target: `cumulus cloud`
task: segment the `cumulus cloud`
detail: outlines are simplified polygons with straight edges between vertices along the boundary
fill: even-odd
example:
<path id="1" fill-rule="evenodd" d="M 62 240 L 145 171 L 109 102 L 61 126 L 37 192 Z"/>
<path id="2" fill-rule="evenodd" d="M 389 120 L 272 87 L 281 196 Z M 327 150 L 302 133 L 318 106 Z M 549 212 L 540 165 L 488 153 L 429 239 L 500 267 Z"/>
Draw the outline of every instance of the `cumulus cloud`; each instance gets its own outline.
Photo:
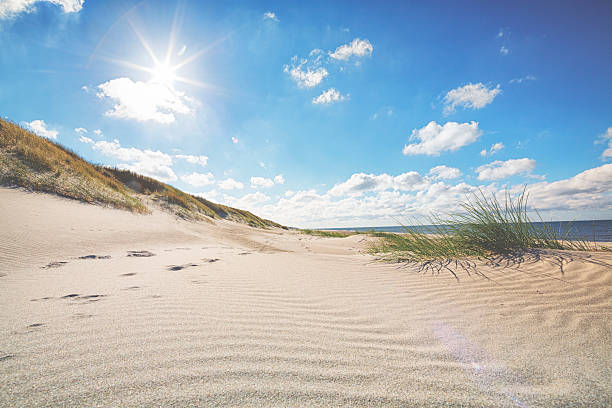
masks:
<path id="1" fill-rule="evenodd" d="M 599 136 L 599 142 L 602 143 L 607 143 L 607 147 L 602 154 L 602 159 L 605 159 L 612 158 L 612 127 L 609 127 L 603 134 Z"/>
<path id="2" fill-rule="evenodd" d="M 460 177 L 462 174 L 460 170 L 452 167 L 448 167 L 444 165 L 434 166 L 436 167 L 431 168 L 428 174 L 431 178 L 435 180 L 440 179 L 454 179 Z"/>
<path id="3" fill-rule="evenodd" d="M 274 181 L 271 179 L 266 178 L 262 177 L 251 177 L 250 181 L 251 183 L 251 187 L 254 188 L 260 188 L 258 187 L 268 188 L 272 187 L 274 185 Z"/>
<path id="4" fill-rule="evenodd" d="M 35 11 L 35 7 L 37 3 L 50 3 L 61 7 L 64 13 L 74 13 L 79 12 L 82 8 L 84 0 L 2 0 L 0 3 L 0 19 L 6 19 L 13 18 L 22 13 L 29 13 Z"/>
<path id="5" fill-rule="evenodd" d="M 513 159 L 505 161 L 497 161 L 478 167 L 476 170 L 479 180 L 497 180 L 509 177 L 518 174 L 530 173 L 535 168 L 536 162 L 535 160 L 526 158 L 520 159 Z"/>
<path id="6" fill-rule="evenodd" d="M 312 100 L 312 104 L 324 104 L 322 105 L 330 104 L 336 102 L 340 102 L 346 100 L 349 96 L 341 95 L 335 88 L 331 88 L 326 91 L 324 91 L 317 97 Z"/>
<path id="7" fill-rule="evenodd" d="M 237 181 L 232 178 L 229 178 L 218 182 L 219 189 L 220 188 L 224 190 L 243 189 L 244 187 L 243 183 Z"/>
<path id="8" fill-rule="evenodd" d="M 264 19 L 268 19 L 277 22 L 279 22 L 279 20 L 275 13 L 270 11 L 264 13 L 263 17 Z"/>
<path id="9" fill-rule="evenodd" d="M 483 149 L 480 153 L 480 155 L 484 157 L 488 156 L 493 155 L 504 148 L 505 146 L 500 142 L 493 144 L 489 150 Z"/>
<path id="10" fill-rule="evenodd" d="M 533 75 L 529 74 L 524 77 L 516 78 L 510 80 L 509 83 L 512 84 L 517 83 L 519 84 L 526 81 L 532 81 L 538 79 Z"/>
<path id="11" fill-rule="evenodd" d="M 345 61 L 349 59 L 353 56 L 358 57 L 370 56 L 373 51 L 373 47 L 371 43 L 366 39 L 362 40 L 356 37 L 352 42 L 348 44 L 344 44 L 336 48 L 335 52 L 329 52 L 329 56 L 334 59 L 339 60 Z"/>
<path id="12" fill-rule="evenodd" d="M 455 111 L 456 107 L 460 107 L 474 109 L 481 109 L 492 102 L 497 95 L 501 93 L 500 85 L 498 83 L 497 87 L 489 89 L 488 87 L 481 83 L 470 83 L 464 86 L 459 87 L 448 92 L 444 98 L 444 113 L 449 114 Z"/>
<path id="13" fill-rule="evenodd" d="M 180 154 L 173 156 L 178 159 L 184 160 L 191 164 L 197 164 L 202 166 L 203 167 L 207 165 L 208 157 L 206 156 L 186 155 Z"/>
<path id="14" fill-rule="evenodd" d="M 416 172 L 412 171 L 395 176 L 384 173 L 377 175 L 373 174 L 357 173 L 352 175 L 347 181 L 337 184 L 329 190 L 329 194 L 333 196 L 344 196 L 342 195 L 358 196 L 367 192 L 389 190 L 413 190 L 423 186 L 426 181 Z"/>
<path id="15" fill-rule="evenodd" d="M 56 139 L 59 132 L 56 130 L 48 128 L 48 127 L 44 120 L 34 120 L 30 122 L 23 122 L 21 123 L 23 127 L 40 136 L 50 139 Z"/>
<path id="16" fill-rule="evenodd" d="M 154 151 L 147 149 L 143 150 L 135 148 L 126 148 L 121 146 L 119 141 L 116 139 L 111 142 L 107 141 L 100 141 L 94 142 L 92 139 L 82 136 L 79 140 L 84 143 L 91 145 L 93 149 L 106 156 L 112 157 L 122 162 L 116 166 L 121 169 L 125 169 L 166 182 L 176 181 L 177 177 L 172 168 L 173 161 L 171 156 L 160 151 Z"/>
<path id="17" fill-rule="evenodd" d="M 166 84 L 158 82 L 135 82 L 128 78 L 122 77 L 98 85 L 99 91 L 96 95 L 101 99 L 108 98 L 114 101 L 113 108 L 105 112 L 105 116 L 127 119 L 134 119 L 138 121 L 152 121 L 164 124 L 175 122 L 175 114 L 188 114 L 193 112 L 191 105 L 195 101 Z"/>
<path id="18" fill-rule="evenodd" d="M 442 151 L 455 151 L 462 147 L 475 142 L 480 136 L 482 132 L 478 127 L 478 122 L 464 123 L 448 122 L 443 125 L 439 125 L 434 120 L 422 128 L 413 130 L 409 140 L 419 142 L 403 146 L 403 155 L 414 155 L 423 154 L 433 156 L 439 156 Z"/>
<path id="19" fill-rule="evenodd" d="M 268 197 L 250 197 L 239 204 L 256 214 L 291 226 L 312 227 L 332 226 L 339 227 L 368 226 L 393 223 L 398 219 L 408 221 L 427 222 L 427 216 L 433 213 L 442 215 L 451 212 L 461 211 L 459 203 L 472 193 L 501 194 L 507 186 L 500 187 L 493 183 L 484 185 L 472 185 L 462 182 L 450 185 L 448 181 L 434 180 L 430 170 L 430 176 L 422 178 L 424 182 L 413 184 L 419 178 L 409 171 L 403 181 L 412 180 L 413 188 L 403 190 L 392 188 L 395 183 L 394 176 L 382 174 L 359 174 L 351 176 L 347 182 L 335 186 L 327 192 L 318 192 L 314 190 L 288 191 L 275 202 L 270 202 Z M 530 203 L 539 209 L 548 210 L 612 209 L 612 163 L 585 171 L 568 179 L 551 182 L 538 182 L 527 186 L 527 190 L 530 194 Z M 519 194 L 525 186 L 521 184 L 507 187 L 511 193 Z M 237 198 L 230 198 L 232 205 L 239 202 Z"/>
<path id="20" fill-rule="evenodd" d="M 87 129 L 80 127 L 74 129 L 75 132 L 82 135 L 87 133 Z"/>
<path id="21" fill-rule="evenodd" d="M 280 175 L 275 176 L 273 180 L 275 184 L 284 184 L 285 182 L 284 176 L 282 174 L 278 174 Z"/>
<path id="22" fill-rule="evenodd" d="M 258 212 L 258 205 L 266 202 L 270 200 L 270 197 L 258 191 L 257 192 L 245 195 L 239 198 L 233 197 L 225 194 L 222 201 L 228 205 L 238 208 L 254 212 Z"/>
<path id="23" fill-rule="evenodd" d="M 603 210 L 612 208 L 612 164 L 607 164 L 584 171 L 570 178 L 552 182 L 542 182 L 529 185 L 527 188 L 530 194 L 530 199 L 532 204 L 539 209 L 562 210 L 591 209 Z"/>
<path id="24" fill-rule="evenodd" d="M 207 173 L 200 173 L 194 172 L 187 175 L 180 176 L 182 181 L 196 187 L 200 187 L 209 185 L 214 184 L 215 180 L 213 174 L 209 172 Z"/>
<path id="25" fill-rule="evenodd" d="M 301 64 L 291 66 L 287 65 L 284 66 L 284 72 L 288 73 L 293 81 L 296 82 L 299 87 L 306 88 L 311 88 L 320 84 L 324 78 L 328 76 L 328 71 L 323 67 L 304 67 L 308 60 L 302 60 Z"/>

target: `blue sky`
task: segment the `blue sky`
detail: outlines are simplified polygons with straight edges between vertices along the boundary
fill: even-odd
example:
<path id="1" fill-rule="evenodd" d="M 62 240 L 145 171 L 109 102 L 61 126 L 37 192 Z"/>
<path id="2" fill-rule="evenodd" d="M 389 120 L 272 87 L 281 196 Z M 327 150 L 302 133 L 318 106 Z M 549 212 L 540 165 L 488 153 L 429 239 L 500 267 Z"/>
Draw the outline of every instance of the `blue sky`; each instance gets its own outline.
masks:
<path id="1" fill-rule="evenodd" d="M 161 179 L 187 192 L 252 211 L 285 224 L 306 227 L 377 226 L 455 210 L 457 201 L 479 188 L 490 193 L 517 192 L 527 185 L 533 203 L 547 219 L 612 219 L 612 31 L 610 2 L 428 2 L 392 2 L 188 1 L 0 0 L 0 115 L 67 146 L 93 162 L 127 168 Z"/>

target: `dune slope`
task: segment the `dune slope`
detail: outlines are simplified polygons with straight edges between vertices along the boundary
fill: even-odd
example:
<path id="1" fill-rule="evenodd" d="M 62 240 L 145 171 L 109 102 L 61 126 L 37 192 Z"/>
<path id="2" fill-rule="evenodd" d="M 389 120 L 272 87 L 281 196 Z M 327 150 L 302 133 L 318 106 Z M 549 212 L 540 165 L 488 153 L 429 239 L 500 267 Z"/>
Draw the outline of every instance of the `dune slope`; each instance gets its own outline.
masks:
<path id="1" fill-rule="evenodd" d="M 227 219 L 257 227 L 265 228 L 282 226 L 272 221 L 260 218 L 249 212 L 210 202 L 206 199 L 185 193 L 160 181 L 125 170 L 93 165 L 61 145 L 36 135 L 10 122 L 0 119 L 0 185 L 26 188 L 32 191 L 42 191 L 86 202 L 106 205 L 139 213 L 151 213 L 151 206 L 164 209 L 183 218 L 196 220 Z"/>

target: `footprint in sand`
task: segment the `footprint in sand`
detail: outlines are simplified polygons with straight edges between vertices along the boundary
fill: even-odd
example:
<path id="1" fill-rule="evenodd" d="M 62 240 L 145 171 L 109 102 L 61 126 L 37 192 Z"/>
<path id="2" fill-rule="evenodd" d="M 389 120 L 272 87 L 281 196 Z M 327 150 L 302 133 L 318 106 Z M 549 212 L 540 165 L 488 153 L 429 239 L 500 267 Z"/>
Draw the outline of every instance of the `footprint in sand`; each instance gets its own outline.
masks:
<path id="1" fill-rule="evenodd" d="M 221 259 L 215 258 L 202 258 L 202 261 L 204 261 L 209 263 L 213 263 L 218 261 Z"/>
<path id="2" fill-rule="evenodd" d="M 93 314 L 77 313 L 72 316 L 75 319 L 83 319 L 90 318 L 94 316 Z"/>
<path id="3" fill-rule="evenodd" d="M 240 253 L 236 254 L 238 255 L 247 255 L 251 253 L 249 252 L 242 252 Z"/>
<path id="4" fill-rule="evenodd" d="M 120 275 L 120 276 L 124 276 L 127 277 L 136 275 L 136 273 L 135 272 L 131 272 L 129 273 L 125 273 Z"/>
<path id="5" fill-rule="evenodd" d="M 129 287 L 124 288 L 121 290 L 137 290 L 141 288 L 138 286 L 131 286 Z"/>
<path id="6" fill-rule="evenodd" d="M 102 294 L 82 295 L 74 293 L 73 293 L 63 296 L 62 295 L 62 299 L 66 299 L 79 300 L 86 302 L 95 302 L 100 300 L 104 297 L 106 297 L 107 296 Z"/>
<path id="7" fill-rule="evenodd" d="M 91 254 L 93 255 L 87 255 L 78 257 L 78 259 L 86 260 L 89 259 L 109 259 L 112 257 L 109 255 L 95 255 Z"/>
<path id="8" fill-rule="evenodd" d="M 28 325 L 26 329 L 26 333 L 30 333 L 38 330 L 42 328 L 45 325 L 42 323 L 34 323 L 29 325 Z"/>
<path id="9" fill-rule="evenodd" d="M 195 267 L 200 265 L 192 263 L 191 264 L 179 265 L 172 265 L 168 266 L 168 270 L 171 271 L 177 271 L 190 267 Z"/>
<path id="10" fill-rule="evenodd" d="M 60 267 L 68 263 L 69 262 L 63 261 L 54 261 L 56 262 L 52 262 L 42 267 L 41 268 L 41 269 L 45 269 L 56 268 Z"/>
<path id="11" fill-rule="evenodd" d="M 37 302 L 35 301 L 40 301 L 49 300 L 53 298 L 51 297 L 45 297 L 41 298 L 32 299 L 29 301 Z"/>
<path id="12" fill-rule="evenodd" d="M 0 354 L 0 361 L 4 361 L 9 360 L 16 357 L 15 355 L 11 354 Z"/>
<path id="13" fill-rule="evenodd" d="M 142 251 L 128 251 L 128 257 L 150 257 L 155 256 L 155 254 L 149 251 L 145 250 L 140 250 Z"/>

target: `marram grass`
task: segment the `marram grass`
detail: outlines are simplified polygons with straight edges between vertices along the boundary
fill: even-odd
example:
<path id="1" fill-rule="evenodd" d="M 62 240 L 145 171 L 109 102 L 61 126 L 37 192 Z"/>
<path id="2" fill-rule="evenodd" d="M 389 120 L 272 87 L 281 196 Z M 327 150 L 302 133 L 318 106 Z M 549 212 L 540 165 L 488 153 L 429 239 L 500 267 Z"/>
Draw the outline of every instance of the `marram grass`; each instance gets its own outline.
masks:
<path id="1" fill-rule="evenodd" d="M 188 194 L 157 180 L 129 171 L 95 165 L 86 161 L 70 150 L 59 144 L 36 135 L 12 122 L 0 119 L 0 185 L 25 188 L 30 190 L 50 193 L 90 203 L 106 205 L 139 213 L 151 213 L 145 202 L 152 201 L 179 217 L 192 220 L 228 219 L 260 228 L 278 227 L 285 228 L 277 223 L 258 217 L 247 211 L 213 203 L 203 198 Z"/>
<path id="2" fill-rule="evenodd" d="M 587 250 L 597 250 L 596 244 L 582 240 L 568 240 L 571 230 L 571 223 L 567 223 L 563 228 L 556 229 L 544 223 L 537 212 L 538 222 L 534 223 L 528 214 L 528 194 L 524 191 L 514 199 L 508 192 L 501 203 L 494 195 L 487 196 L 482 192 L 474 194 L 461 205 L 463 211 L 444 218 L 432 217 L 432 224 L 437 226 L 435 234 L 426 234 L 416 228 L 404 227 L 404 234 L 374 233 L 380 240 L 371 248 L 371 252 L 385 255 L 386 259 L 416 261 L 452 259 L 463 259 L 480 256 L 509 255 L 536 249 Z"/>

